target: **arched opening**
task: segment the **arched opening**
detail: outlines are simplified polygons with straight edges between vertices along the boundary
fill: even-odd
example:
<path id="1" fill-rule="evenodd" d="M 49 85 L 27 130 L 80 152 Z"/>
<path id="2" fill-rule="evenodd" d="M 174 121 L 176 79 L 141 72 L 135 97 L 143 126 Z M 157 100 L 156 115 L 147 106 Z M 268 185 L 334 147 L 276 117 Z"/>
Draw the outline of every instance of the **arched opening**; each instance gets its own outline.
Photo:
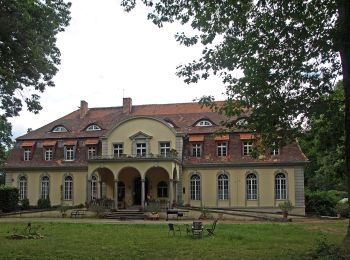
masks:
<path id="1" fill-rule="evenodd" d="M 146 199 L 146 203 L 147 205 L 151 205 L 156 202 L 162 206 L 166 207 L 169 206 L 169 203 L 172 197 L 171 196 L 171 191 L 173 194 L 173 189 L 169 186 L 174 184 L 170 184 L 169 179 L 169 175 L 167 171 L 163 168 L 161 167 L 152 167 L 146 172 L 146 176 L 149 184 L 149 189 L 147 193 Z"/>
<path id="2" fill-rule="evenodd" d="M 141 205 L 142 193 L 142 186 L 141 177 L 136 177 L 138 178 L 135 178 L 134 182 L 133 197 L 134 205 Z M 148 184 L 148 178 L 145 178 L 145 185 L 144 198 L 146 198 L 149 189 Z"/>
<path id="3" fill-rule="evenodd" d="M 118 201 L 119 207 L 123 208 L 127 208 L 134 205 L 141 205 L 141 175 L 138 170 L 132 167 L 125 167 L 119 172 L 118 177 Z"/>

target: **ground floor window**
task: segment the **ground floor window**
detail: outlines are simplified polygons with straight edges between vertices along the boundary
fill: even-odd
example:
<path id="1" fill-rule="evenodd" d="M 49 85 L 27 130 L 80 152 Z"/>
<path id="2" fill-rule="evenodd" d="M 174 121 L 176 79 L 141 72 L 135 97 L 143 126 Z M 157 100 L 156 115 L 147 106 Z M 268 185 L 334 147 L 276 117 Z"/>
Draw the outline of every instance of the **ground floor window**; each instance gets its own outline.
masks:
<path id="1" fill-rule="evenodd" d="M 19 179 L 19 199 L 22 200 L 26 198 L 27 198 L 27 178 L 25 176 L 21 176 Z"/>
<path id="2" fill-rule="evenodd" d="M 221 200 L 227 200 L 228 198 L 228 176 L 225 174 L 220 174 L 218 177 L 218 199 Z"/>
<path id="3" fill-rule="evenodd" d="M 200 176 L 197 174 L 195 174 L 191 176 L 190 181 L 190 199 L 193 200 L 200 200 L 200 187 L 201 189 L 200 184 L 201 186 Z"/>
<path id="4" fill-rule="evenodd" d="M 249 173 L 246 178 L 246 182 L 247 200 L 256 200 L 257 198 L 257 178 L 256 174 L 252 173 Z"/>
<path id="5" fill-rule="evenodd" d="M 64 179 L 64 199 L 67 200 L 72 200 L 73 183 L 73 178 L 70 176 L 66 176 Z"/>
<path id="6" fill-rule="evenodd" d="M 97 199 L 97 178 L 94 174 L 91 178 L 91 185 L 90 183 L 91 187 L 90 187 L 91 189 L 91 200 L 93 200 Z"/>
<path id="7" fill-rule="evenodd" d="M 168 197 L 168 186 L 166 182 L 162 181 L 158 183 L 157 188 L 157 196 L 161 198 L 164 197 Z"/>
<path id="8" fill-rule="evenodd" d="M 287 192 L 286 177 L 284 173 L 278 173 L 275 177 L 275 198 L 278 199 L 287 199 Z"/>
<path id="9" fill-rule="evenodd" d="M 49 197 L 49 186 L 50 182 L 49 181 L 49 177 L 47 176 L 43 176 L 41 179 L 41 198 L 44 199 L 48 199 Z"/>

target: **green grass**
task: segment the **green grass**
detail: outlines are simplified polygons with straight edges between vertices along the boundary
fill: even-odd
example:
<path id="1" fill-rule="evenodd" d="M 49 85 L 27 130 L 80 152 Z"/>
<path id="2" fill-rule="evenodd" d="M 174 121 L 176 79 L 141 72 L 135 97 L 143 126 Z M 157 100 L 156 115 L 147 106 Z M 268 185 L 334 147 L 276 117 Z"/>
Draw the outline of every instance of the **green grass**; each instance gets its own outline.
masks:
<path id="1" fill-rule="evenodd" d="M 26 223 L 0 223 L 0 259 L 142 259 L 282 259 L 304 259 L 308 257 L 319 239 L 324 233 L 331 243 L 340 243 L 345 233 L 347 222 L 336 222 L 305 224 L 284 223 L 280 224 L 218 224 L 214 237 L 209 237 L 205 234 L 203 239 L 193 239 L 185 235 L 185 229 L 182 225 L 182 237 L 169 235 L 166 224 L 79 224 L 57 223 L 32 223 L 33 227 L 46 237 L 41 240 L 10 240 L 6 237 L 13 233 L 14 229 L 21 230 L 25 229 Z"/>

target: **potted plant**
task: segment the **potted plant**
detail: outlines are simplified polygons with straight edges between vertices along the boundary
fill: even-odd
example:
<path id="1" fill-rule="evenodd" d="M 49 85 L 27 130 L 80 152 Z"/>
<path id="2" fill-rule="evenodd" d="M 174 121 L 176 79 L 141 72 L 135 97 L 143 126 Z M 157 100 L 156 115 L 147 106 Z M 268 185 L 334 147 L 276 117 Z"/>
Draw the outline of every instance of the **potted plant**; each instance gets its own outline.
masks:
<path id="1" fill-rule="evenodd" d="M 67 215 L 67 213 L 66 213 L 68 209 L 68 207 L 63 205 L 60 207 L 60 211 L 62 215 L 62 218 L 65 218 Z"/>
<path id="2" fill-rule="evenodd" d="M 287 200 L 283 202 L 278 205 L 281 210 L 282 210 L 283 218 L 284 219 L 286 220 L 288 218 L 289 210 L 290 212 L 293 208 L 292 202 L 289 200 Z"/>

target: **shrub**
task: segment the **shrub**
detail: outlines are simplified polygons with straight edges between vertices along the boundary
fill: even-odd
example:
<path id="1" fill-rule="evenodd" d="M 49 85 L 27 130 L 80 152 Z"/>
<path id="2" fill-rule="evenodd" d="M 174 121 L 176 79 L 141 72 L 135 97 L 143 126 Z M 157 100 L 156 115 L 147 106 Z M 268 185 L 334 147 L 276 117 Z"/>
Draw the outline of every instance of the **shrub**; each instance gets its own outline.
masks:
<path id="1" fill-rule="evenodd" d="M 336 215 L 336 211 L 335 207 L 338 201 L 343 198 L 346 197 L 346 192 L 331 190 L 329 191 L 306 191 L 305 198 L 306 199 L 305 204 L 306 208 L 306 212 L 318 215 L 323 215 L 334 216 Z"/>
<path id="2" fill-rule="evenodd" d="M 346 202 L 341 203 L 343 202 L 338 202 L 335 207 L 337 214 L 340 214 L 340 216 L 345 218 L 349 217 L 350 212 L 350 208 L 348 203 Z"/>
<path id="3" fill-rule="evenodd" d="M 50 198 L 49 197 L 46 199 L 42 198 L 41 197 L 38 201 L 37 205 L 39 209 L 44 209 L 51 208 Z"/>
<path id="4" fill-rule="evenodd" d="M 2 185 L 1 187 L 0 185 L 0 210 L 4 212 L 9 212 L 14 211 L 17 209 L 18 205 L 18 189 L 14 187 L 11 187 Z"/>
<path id="5" fill-rule="evenodd" d="M 282 211 L 283 212 L 288 212 L 292 210 L 293 209 L 293 205 L 291 201 L 290 200 L 286 200 L 288 201 L 285 201 L 281 203 L 279 203 L 278 207 L 279 205 L 279 207 Z"/>
<path id="6" fill-rule="evenodd" d="M 22 210 L 26 210 L 30 208 L 29 199 L 27 198 L 25 198 L 21 200 L 21 208 Z"/>
<path id="7" fill-rule="evenodd" d="M 316 247 L 315 251 L 312 256 L 313 259 L 335 259 L 339 260 L 344 259 L 346 258 L 343 256 L 342 256 L 340 247 L 337 246 L 333 244 L 329 243 L 326 237 L 322 237 L 322 238 L 318 240 L 318 243 Z"/>

